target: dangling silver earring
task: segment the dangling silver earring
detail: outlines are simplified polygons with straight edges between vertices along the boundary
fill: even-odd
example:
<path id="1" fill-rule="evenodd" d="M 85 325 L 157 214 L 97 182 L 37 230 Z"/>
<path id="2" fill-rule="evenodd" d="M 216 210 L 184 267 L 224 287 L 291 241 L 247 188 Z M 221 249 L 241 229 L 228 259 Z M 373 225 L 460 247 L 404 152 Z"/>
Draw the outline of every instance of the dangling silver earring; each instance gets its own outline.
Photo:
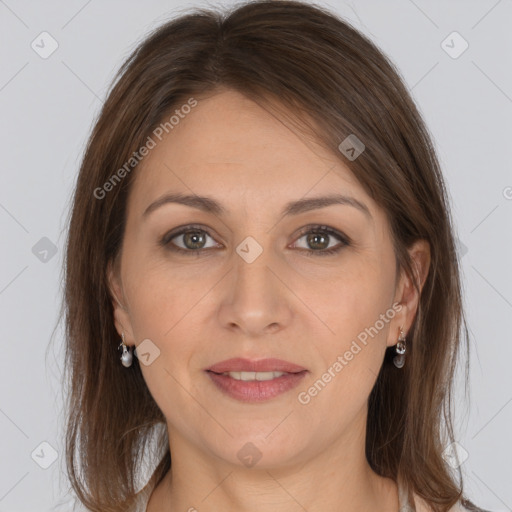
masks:
<path id="1" fill-rule="evenodd" d="M 396 347 L 396 351 L 397 355 L 394 357 L 393 361 L 394 365 L 398 368 L 402 368 L 404 366 L 405 362 L 406 342 L 406 338 L 401 326 L 400 328 L 400 333 Z"/>
<path id="2" fill-rule="evenodd" d="M 132 351 L 132 347 L 128 347 L 124 342 L 124 331 L 122 334 L 122 340 L 118 348 L 122 348 L 121 363 L 122 361 L 123 366 L 128 367 L 132 366 L 133 358 Z"/>

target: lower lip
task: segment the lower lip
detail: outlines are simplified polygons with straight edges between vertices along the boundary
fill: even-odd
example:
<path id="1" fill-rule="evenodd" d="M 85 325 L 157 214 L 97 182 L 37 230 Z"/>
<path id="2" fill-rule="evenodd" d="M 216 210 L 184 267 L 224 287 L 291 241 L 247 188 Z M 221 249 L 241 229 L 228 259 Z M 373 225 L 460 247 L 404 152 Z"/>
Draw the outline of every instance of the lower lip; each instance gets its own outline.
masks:
<path id="1" fill-rule="evenodd" d="M 244 402 L 260 402 L 268 400 L 286 392 L 296 387 L 305 376 L 306 371 L 286 374 L 268 381 L 244 381 L 234 379 L 227 375 L 217 374 L 207 370 L 208 375 L 213 382 L 222 392 L 235 399 Z"/>

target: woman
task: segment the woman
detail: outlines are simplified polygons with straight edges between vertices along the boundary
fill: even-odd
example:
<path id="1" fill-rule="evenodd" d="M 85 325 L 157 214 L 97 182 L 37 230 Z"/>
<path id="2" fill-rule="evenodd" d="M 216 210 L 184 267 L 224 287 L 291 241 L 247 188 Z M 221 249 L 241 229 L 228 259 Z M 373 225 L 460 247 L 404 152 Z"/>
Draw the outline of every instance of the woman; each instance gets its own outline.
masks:
<path id="1" fill-rule="evenodd" d="M 67 364 L 70 390 L 66 448 L 69 475 L 80 502 L 90 510 L 204 511 L 309 510 L 450 511 L 479 510 L 464 498 L 452 428 L 451 393 L 454 370 L 465 330 L 457 255 L 442 174 L 425 125 L 394 66 L 366 37 L 322 8 L 295 1 L 253 1 L 224 14 L 202 9 L 165 24 L 148 37 L 123 65 L 91 135 L 76 186 L 67 246 L 66 273 Z M 151 479 L 140 469 L 149 456 Z"/>

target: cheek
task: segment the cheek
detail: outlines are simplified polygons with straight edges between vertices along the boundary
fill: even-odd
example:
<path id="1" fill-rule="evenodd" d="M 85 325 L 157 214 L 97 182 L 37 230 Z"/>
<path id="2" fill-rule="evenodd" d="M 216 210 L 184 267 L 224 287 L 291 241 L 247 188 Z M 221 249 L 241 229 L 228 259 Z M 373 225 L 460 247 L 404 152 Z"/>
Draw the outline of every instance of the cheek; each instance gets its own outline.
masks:
<path id="1" fill-rule="evenodd" d="M 194 343 L 190 342 L 193 335 L 188 328 L 193 314 L 193 307 L 197 302 L 199 296 L 190 288 L 181 283 L 176 274 L 160 266 L 151 266 L 146 263 L 136 269 L 127 265 L 126 270 L 127 283 L 126 292 L 129 298 L 131 327 L 137 345 L 148 338 L 156 346 L 155 353 L 159 354 L 150 365 L 140 364 L 144 378 L 152 396 L 167 417 L 172 416 L 175 405 L 186 406 L 186 399 L 183 395 L 182 386 L 186 389 L 191 389 L 191 382 L 187 371 L 190 359 L 194 351 Z"/>
<path id="2" fill-rule="evenodd" d="M 317 297 L 322 304 L 334 332 L 343 339 L 354 338 L 360 333 L 373 326 L 380 316 L 390 308 L 393 295 L 392 273 L 388 272 L 375 261 L 361 258 L 357 261 L 354 257 L 353 264 L 342 274 L 331 279 L 324 289 L 324 298 Z"/>
<path id="3" fill-rule="evenodd" d="M 190 362 L 197 350 L 197 341 L 204 337 L 204 332 L 200 332 L 202 323 L 201 316 L 206 314 L 204 308 L 208 298 L 204 297 L 205 291 L 211 289 L 213 285 L 204 275 L 193 276 L 189 271 L 184 278 L 185 273 L 166 263 L 154 263 L 140 256 L 131 261 L 142 263 L 138 265 L 126 265 L 125 288 L 130 303 L 130 321 L 136 345 L 149 338 L 156 346 L 160 354 L 150 366 L 141 365 L 141 369 L 151 392 L 159 404 L 176 402 L 180 400 L 180 388 L 172 377 L 187 389 L 191 389 L 193 383 L 189 374 Z"/>
<path id="4" fill-rule="evenodd" d="M 130 294 L 130 317 L 133 333 L 137 342 L 145 338 L 149 338 L 156 341 L 163 339 L 165 335 L 173 326 L 176 321 L 176 316 L 179 311 L 180 307 L 183 307 L 183 301 L 180 302 L 178 293 L 172 291 L 172 287 L 167 287 L 165 282 L 158 280 L 144 279 L 144 281 L 138 285 L 134 282 L 134 287 Z M 138 274 L 141 279 L 145 276 Z"/>
<path id="5" fill-rule="evenodd" d="M 345 428 L 350 418 L 354 418 L 364 410 L 382 364 L 386 347 L 386 336 L 392 316 L 389 312 L 391 292 L 387 284 L 387 280 L 380 279 L 379 273 L 366 272 L 359 275 L 354 274 L 352 279 L 346 279 L 342 282 L 333 283 L 328 294 L 330 300 L 324 300 L 324 311 L 327 323 L 333 332 L 327 332 L 315 342 L 318 358 L 322 363 L 306 385 L 301 387 L 304 401 L 310 400 L 305 409 L 313 425 L 316 417 L 323 417 L 324 429 L 330 429 L 333 434 Z M 333 411 L 333 404 L 337 404 L 336 411 Z M 327 416 L 325 411 L 331 411 Z"/>
<path id="6" fill-rule="evenodd" d="M 135 250 L 126 258 L 125 273 L 123 280 L 130 307 L 130 317 L 134 334 L 138 340 L 145 338 L 165 339 L 171 335 L 176 324 L 189 312 L 202 296 L 207 285 L 204 276 L 199 275 L 195 276 L 189 271 L 185 272 L 177 266 L 161 260 L 157 262 L 148 254 Z"/>
<path id="7" fill-rule="evenodd" d="M 317 305 L 322 308 L 317 310 L 320 317 L 324 318 L 330 330 L 325 329 L 325 333 L 317 348 L 324 366 L 315 377 L 329 382 L 317 403 L 318 407 L 329 407 L 329 401 L 333 400 L 354 408 L 354 412 L 364 404 L 375 382 L 384 358 L 389 323 L 396 313 L 392 307 L 394 274 L 375 261 L 365 261 L 361 258 L 336 279 L 331 281 L 325 289 L 326 293 Z"/>

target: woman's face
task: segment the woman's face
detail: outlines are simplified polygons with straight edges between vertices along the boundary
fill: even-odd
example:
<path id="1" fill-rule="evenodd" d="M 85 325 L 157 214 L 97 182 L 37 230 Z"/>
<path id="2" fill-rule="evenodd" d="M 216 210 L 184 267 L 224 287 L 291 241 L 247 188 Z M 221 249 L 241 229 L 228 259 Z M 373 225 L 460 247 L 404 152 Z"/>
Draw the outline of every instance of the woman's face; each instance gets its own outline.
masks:
<path id="1" fill-rule="evenodd" d="M 167 420 L 171 448 L 177 454 L 182 446 L 222 461 L 239 465 L 267 467 L 303 462 L 330 447 L 359 448 L 364 441 L 367 400 L 380 369 L 386 347 L 396 344 L 400 326 L 408 332 L 418 300 L 406 276 L 401 276 L 395 288 L 395 260 L 387 218 L 338 157 L 308 141 L 254 103 L 235 92 L 226 91 L 201 101 L 160 141 L 155 137 L 156 145 L 138 167 L 129 199 L 119 273 L 110 274 L 112 289 L 122 306 L 114 303 L 116 326 L 128 345 L 139 345 L 140 366 L 148 388 Z M 250 372 L 220 376 L 207 369 L 231 358 L 243 358 L 242 366 L 216 366 L 217 374 L 231 370 Z M 168 195 L 186 195 L 188 204 L 177 202 L 155 202 Z M 268 361 L 257 367 L 252 363 L 266 359 L 280 359 L 290 366 Z M 340 202 L 317 200 L 336 195 L 350 198 Z"/>

